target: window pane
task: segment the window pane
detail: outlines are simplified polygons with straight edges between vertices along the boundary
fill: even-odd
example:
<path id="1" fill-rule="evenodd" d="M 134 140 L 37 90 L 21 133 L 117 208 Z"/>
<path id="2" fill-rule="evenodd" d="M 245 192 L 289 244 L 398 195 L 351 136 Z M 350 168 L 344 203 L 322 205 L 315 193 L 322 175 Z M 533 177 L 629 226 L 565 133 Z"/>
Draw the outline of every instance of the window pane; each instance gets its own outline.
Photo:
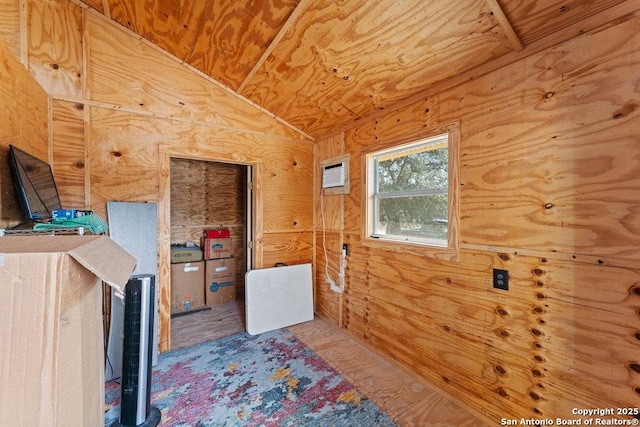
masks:
<path id="1" fill-rule="evenodd" d="M 412 240 L 413 238 L 442 240 L 446 244 L 447 240 L 448 220 L 448 206 L 446 193 L 433 195 L 406 197 L 380 198 L 376 199 L 376 210 L 378 214 L 374 226 L 374 234 L 378 236 L 396 237 L 406 240 Z"/>
<path id="2" fill-rule="evenodd" d="M 407 150 L 408 155 L 399 154 L 394 156 L 382 156 L 378 159 L 377 178 L 377 193 L 384 193 L 431 189 L 446 189 L 448 180 L 448 156 L 447 147 L 445 147 L 410 153 L 417 150 Z"/>

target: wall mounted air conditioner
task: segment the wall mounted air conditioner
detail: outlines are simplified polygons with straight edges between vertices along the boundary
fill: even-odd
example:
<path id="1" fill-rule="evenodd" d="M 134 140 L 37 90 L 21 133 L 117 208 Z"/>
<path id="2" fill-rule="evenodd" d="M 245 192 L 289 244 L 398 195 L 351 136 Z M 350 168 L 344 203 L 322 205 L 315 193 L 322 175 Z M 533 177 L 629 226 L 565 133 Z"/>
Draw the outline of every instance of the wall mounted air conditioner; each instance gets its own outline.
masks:
<path id="1" fill-rule="evenodd" d="M 349 154 L 325 160 L 321 162 L 322 178 L 322 187 L 324 195 L 335 194 L 349 194 Z"/>

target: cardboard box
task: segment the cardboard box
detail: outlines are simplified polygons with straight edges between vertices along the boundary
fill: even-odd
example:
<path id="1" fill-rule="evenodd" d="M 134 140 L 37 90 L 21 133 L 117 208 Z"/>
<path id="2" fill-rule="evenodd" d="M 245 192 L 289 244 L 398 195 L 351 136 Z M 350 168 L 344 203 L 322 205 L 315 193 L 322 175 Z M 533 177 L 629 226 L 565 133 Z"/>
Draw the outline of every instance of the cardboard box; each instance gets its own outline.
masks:
<path id="1" fill-rule="evenodd" d="M 206 286 L 205 295 L 206 293 L 205 301 L 208 306 L 234 301 L 236 300 L 236 262 L 235 258 L 226 258 L 224 259 L 209 260 L 205 261 L 206 265 L 206 276 L 205 280 Z"/>
<path id="2" fill-rule="evenodd" d="M 204 232 L 204 238 L 229 238 L 230 236 L 230 230 L 226 228 L 217 228 L 213 229 L 205 229 Z"/>
<path id="3" fill-rule="evenodd" d="M 203 243 L 204 259 L 207 260 L 214 259 L 227 258 L 231 257 L 231 238 L 203 238 Z"/>
<path id="4" fill-rule="evenodd" d="M 102 280 L 122 291 L 136 266 L 136 259 L 108 237 L 99 235 L 73 236 L 7 236 L 0 237 L 0 404 L 0 425 L 95 426 L 104 425 L 104 351 L 102 305 Z"/>
<path id="5" fill-rule="evenodd" d="M 195 262 L 202 261 L 203 257 L 203 252 L 198 246 L 188 247 L 176 245 L 172 245 L 170 252 L 170 263 L 176 263 Z"/>
<path id="6" fill-rule="evenodd" d="M 204 260 L 199 262 L 176 264 L 171 264 L 171 314 L 180 313 L 203 307 L 205 303 L 204 289 L 205 267 Z M 188 299 L 190 302 L 190 308 L 185 303 Z"/>

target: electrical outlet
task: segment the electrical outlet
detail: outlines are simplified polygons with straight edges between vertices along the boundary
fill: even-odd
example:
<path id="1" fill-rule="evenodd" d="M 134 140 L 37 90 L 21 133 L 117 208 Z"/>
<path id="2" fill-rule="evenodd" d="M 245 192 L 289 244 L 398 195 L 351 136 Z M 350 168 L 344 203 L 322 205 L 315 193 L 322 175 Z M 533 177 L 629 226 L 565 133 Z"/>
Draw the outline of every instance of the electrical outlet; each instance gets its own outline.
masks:
<path id="1" fill-rule="evenodd" d="M 507 270 L 493 269 L 493 288 L 505 290 L 509 290 L 509 274 Z"/>
<path id="2" fill-rule="evenodd" d="M 342 246 L 342 250 L 344 251 L 345 255 L 348 255 L 348 244 L 344 243 Z"/>

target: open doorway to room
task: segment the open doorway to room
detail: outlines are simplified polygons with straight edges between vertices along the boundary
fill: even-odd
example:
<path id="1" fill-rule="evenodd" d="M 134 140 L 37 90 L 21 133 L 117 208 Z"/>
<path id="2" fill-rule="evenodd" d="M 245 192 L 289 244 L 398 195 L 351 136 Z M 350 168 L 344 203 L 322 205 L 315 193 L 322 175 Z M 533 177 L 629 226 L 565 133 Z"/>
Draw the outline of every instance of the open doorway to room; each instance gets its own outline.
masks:
<path id="1" fill-rule="evenodd" d="M 171 350 L 234 334 L 245 330 L 244 299 L 244 288 L 245 273 L 252 268 L 252 204 L 252 181 L 253 167 L 249 165 L 171 157 L 170 163 L 170 240 L 173 248 L 203 248 L 202 238 L 205 229 L 229 230 L 230 249 L 213 260 L 187 262 L 172 258 L 171 299 Z M 234 274 L 235 284 L 234 298 L 229 298 L 229 274 L 220 280 L 212 279 L 215 270 Z M 223 281 L 226 287 L 218 288 L 217 283 L 212 287 L 212 283 Z M 181 302 L 188 300 L 189 310 L 184 310 Z"/>

